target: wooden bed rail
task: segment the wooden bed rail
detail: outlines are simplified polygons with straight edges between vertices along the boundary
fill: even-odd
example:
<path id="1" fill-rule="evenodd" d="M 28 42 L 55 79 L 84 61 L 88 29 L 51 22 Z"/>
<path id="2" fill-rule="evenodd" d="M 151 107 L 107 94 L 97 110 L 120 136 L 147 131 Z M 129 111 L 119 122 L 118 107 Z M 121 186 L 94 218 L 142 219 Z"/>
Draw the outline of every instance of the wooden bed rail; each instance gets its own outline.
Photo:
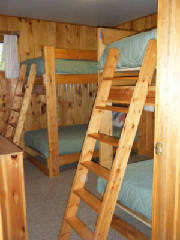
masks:
<path id="1" fill-rule="evenodd" d="M 66 49 L 58 49 L 54 48 L 55 54 L 55 58 L 67 59 L 76 60 L 88 60 L 97 61 L 97 51 L 95 50 L 88 50 Z"/>
<path id="2" fill-rule="evenodd" d="M 96 74 L 64 74 L 56 74 L 55 77 L 55 81 L 56 85 L 65 84 L 80 84 L 97 83 L 98 81 L 98 75 Z M 45 83 L 43 79 L 43 76 L 37 76 L 35 80 L 35 85 L 45 85 Z"/>

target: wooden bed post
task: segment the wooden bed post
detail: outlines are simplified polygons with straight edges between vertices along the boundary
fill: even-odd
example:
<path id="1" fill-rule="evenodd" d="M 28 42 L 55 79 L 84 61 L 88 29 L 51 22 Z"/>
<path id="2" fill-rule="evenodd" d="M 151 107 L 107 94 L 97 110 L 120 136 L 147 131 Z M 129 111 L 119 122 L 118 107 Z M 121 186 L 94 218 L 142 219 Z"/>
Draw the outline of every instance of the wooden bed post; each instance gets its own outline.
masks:
<path id="1" fill-rule="evenodd" d="M 59 165 L 57 160 L 58 156 L 58 135 L 57 114 L 56 95 L 56 91 L 55 70 L 55 51 L 54 47 L 46 46 L 44 49 L 45 70 L 45 74 L 44 78 L 45 78 L 46 91 L 47 111 L 47 124 L 48 134 L 49 152 L 48 165 L 49 171 L 49 175 L 50 177 L 59 175 Z"/>
<path id="2" fill-rule="evenodd" d="M 99 143 L 99 160 L 101 165 L 109 169 L 111 168 L 113 159 L 113 147 L 107 144 L 100 142 Z M 112 135 L 112 112 L 110 111 L 105 111 L 103 117 L 104 120 L 101 123 L 101 129 L 100 127 L 101 132 L 108 135 Z M 107 45 L 103 45 L 101 33 L 102 35 L 102 30 L 103 29 L 99 28 L 97 34 L 97 41 L 98 45 L 97 49 L 98 49 L 97 53 L 98 57 L 98 61 L 99 61 L 102 54 L 106 46 Z M 101 77 L 100 70 L 98 70 L 98 86 L 102 78 Z"/>
<path id="3" fill-rule="evenodd" d="M 176 240 L 180 240 L 180 160 L 180 65 L 179 67 L 180 59 L 180 0 L 159 0 L 158 13 L 158 47 L 156 93 L 155 142 L 154 172 L 153 193 L 152 231 L 152 240 L 160 239 L 167 240 L 171 239 Z"/>

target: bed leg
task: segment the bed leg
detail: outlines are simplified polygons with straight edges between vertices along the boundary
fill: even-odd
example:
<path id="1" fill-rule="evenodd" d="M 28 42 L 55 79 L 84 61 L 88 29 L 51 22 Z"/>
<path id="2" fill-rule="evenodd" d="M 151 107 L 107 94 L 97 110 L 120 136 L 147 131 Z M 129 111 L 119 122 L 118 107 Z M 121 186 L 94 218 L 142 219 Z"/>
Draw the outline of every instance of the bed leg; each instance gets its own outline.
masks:
<path id="1" fill-rule="evenodd" d="M 59 165 L 57 163 L 57 158 L 56 160 L 53 158 L 49 157 L 48 162 L 49 173 L 49 177 L 52 177 L 59 176 L 60 171 L 59 170 Z"/>

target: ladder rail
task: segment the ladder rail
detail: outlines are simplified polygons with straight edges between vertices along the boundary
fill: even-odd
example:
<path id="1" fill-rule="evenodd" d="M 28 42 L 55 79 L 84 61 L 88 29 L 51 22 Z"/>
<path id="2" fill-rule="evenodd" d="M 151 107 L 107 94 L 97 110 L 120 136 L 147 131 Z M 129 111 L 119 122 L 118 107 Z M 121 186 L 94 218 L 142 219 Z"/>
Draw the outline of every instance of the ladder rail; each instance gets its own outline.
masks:
<path id="1" fill-rule="evenodd" d="M 25 81 L 26 69 L 26 65 L 23 64 L 20 69 L 19 77 L 16 84 L 15 90 L 13 95 L 13 99 L 15 98 L 16 94 L 17 93 L 19 89 L 18 90 L 19 86 L 19 83 L 23 83 Z M 14 133 L 14 129 L 13 127 L 9 125 L 11 115 L 11 111 L 10 110 L 9 115 L 7 122 L 7 127 L 6 131 L 4 135 L 7 138 L 12 139 L 12 137 Z M 12 101 L 10 108 L 11 109 L 15 108 L 13 107 L 14 105 L 14 101 Z"/>
<path id="2" fill-rule="evenodd" d="M 23 64 L 21 67 L 19 77 L 17 81 L 17 82 L 13 99 L 7 125 L 8 125 L 7 128 L 5 136 L 7 138 L 17 145 L 19 145 L 20 141 L 20 138 L 22 133 L 25 120 L 27 111 L 29 106 L 33 87 L 34 85 L 36 73 L 36 68 L 35 64 L 32 64 L 28 78 L 27 83 L 25 90 L 24 89 L 24 85 L 26 82 L 26 74 L 27 66 Z"/>
<path id="3" fill-rule="evenodd" d="M 27 83 L 24 97 L 23 98 L 22 106 L 19 115 L 19 117 L 15 131 L 14 137 L 13 138 L 13 142 L 17 145 L 19 145 L 20 139 L 24 124 L 26 116 L 27 111 L 29 106 L 32 92 L 35 80 L 36 72 L 36 65 L 32 63 L 30 72 L 29 74 Z"/>

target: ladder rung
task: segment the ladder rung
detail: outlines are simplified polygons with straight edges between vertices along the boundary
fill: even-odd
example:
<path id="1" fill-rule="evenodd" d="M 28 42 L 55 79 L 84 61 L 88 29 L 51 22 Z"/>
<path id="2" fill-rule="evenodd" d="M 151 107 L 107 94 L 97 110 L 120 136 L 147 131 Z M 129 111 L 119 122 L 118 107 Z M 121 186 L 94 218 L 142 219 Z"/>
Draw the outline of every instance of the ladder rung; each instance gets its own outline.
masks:
<path id="1" fill-rule="evenodd" d="M 128 113 L 128 107 L 122 107 L 108 106 L 103 107 L 101 106 L 96 106 L 96 109 L 105 110 L 111 110 L 109 111 L 119 112 Z"/>
<path id="2" fill-rule="evenodd" d="M 81 162 L 82 165 L 97 175 L 103 178 L 108 181 L 109 180 L 110 170 L 109 170 L 106 168 L 105 168 L 102 166 L 94 162 L 90 161 L 84 161 L 86 162 Z"/>
<path id="3" fill-rule="evenodd" d="M 67 223 L 71 226 L 82 239 L 87 240 L 92 240 L 94 239 L 94 235 L 92 231 L 77 217 L 75 216 L 73 217 L 67 218 L 65 219 Z"/>
<path id="4" fill-rule="evenodd" d="M 74 193 L 78 196 L 88 205 L 95 211 L 98 213 L 100 213 L 100 209 L 101 205 L 102 202 L 88 191 L 86 189 L 82 188 L 82 189 L 75 190 Z"/>
<path id="5" fill-rule="evenodd" d="M 118 141 L 120 140 L 111 136 L 106 135 L 101 133 L 94 133 L 92 134 L 88 134 L 88 136 L 96 139 L 102 142 L 106 143 L 115 147 L 118 147 Z"/>

